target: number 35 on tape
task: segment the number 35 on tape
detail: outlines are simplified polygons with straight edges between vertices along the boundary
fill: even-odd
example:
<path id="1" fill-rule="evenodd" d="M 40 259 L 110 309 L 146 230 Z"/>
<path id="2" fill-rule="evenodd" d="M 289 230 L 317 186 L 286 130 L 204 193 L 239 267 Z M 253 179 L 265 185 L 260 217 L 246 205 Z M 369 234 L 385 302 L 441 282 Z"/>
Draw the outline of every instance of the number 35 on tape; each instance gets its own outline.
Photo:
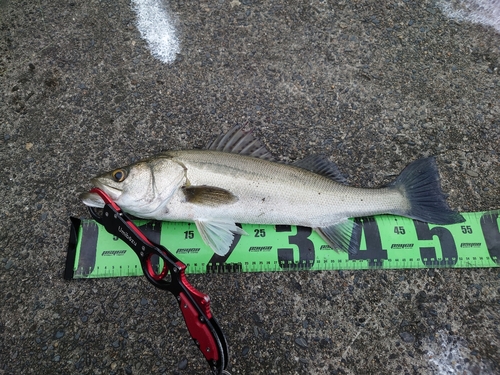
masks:
<path id="1" fill-rule="evenodd" d="M 435 225 L 397 216 L 383 215 L 353 219 L 361 226 L 360 249 L 354 254 L 334 251 L 311 228 L 282 225 L 241 225 L 249 236 L 236 236 L 230 251 L 225 257 L 216 255 L 202 240 L 193 223 L 140 221 L 135 222 L 152 241 L 162 244 L 188 265 L 186 273 L 262 272 L 297 270 L 346 270 L 380 268 L 387 269 L 447 267 L 456 268 L 500 267 L 500 211 L 463 213 L 466 222 L 449 225 Z M 135 254 L 125 243 L 111 235 L 95 221 L 71 218 L 72 228 L 65 273 L 66 278 L 90 278 L 138 276 L 142 275 L 142 270 Z"/>

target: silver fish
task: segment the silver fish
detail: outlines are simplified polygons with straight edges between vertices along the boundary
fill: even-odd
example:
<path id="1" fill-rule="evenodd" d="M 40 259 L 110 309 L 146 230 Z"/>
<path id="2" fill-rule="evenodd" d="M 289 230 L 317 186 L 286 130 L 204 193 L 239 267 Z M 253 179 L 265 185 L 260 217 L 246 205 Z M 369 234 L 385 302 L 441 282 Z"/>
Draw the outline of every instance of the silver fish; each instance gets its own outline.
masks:
<path id="1" fill-rule="evenodd" d="M 235 223 L 300 225 L 314 228 L 332 248 L 354 252 L 360 246 L 351 239 L 351 233 L 359 228 L 350 218 L 383 214 L 395 214 L 437 224 L 449 224 L 465 221 L 461 215 L 450 209 L 440 188 L 439 175 L 434 158 L 419 159 L 408 165 L 392 183 L 385 187 L 377 189 L 356 188 L 348 186 L 335 164 L 324 157 L 313 155 L 290 165 L 274 162 L 270 153 L 252 134 L 236 127 L 218 138 L 204 150 L 169 151 L 93 178 L 92 184 L 106 193 L 126 212 L 140 218 L 170 221 L 183 221 L 194 222 L 204 241 L 219 255 L 225 255 L 229 250 L 235 234 L 247 234 Z M 96 193 L 84 193 L 79 196 L 87 206 L 103 207 L 104 203 Z"/>

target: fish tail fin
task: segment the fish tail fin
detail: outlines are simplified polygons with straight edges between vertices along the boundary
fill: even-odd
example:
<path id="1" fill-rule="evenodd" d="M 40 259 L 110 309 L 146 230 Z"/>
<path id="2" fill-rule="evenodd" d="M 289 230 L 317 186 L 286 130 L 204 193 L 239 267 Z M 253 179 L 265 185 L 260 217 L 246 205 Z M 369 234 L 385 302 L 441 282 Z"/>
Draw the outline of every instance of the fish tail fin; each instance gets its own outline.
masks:
<path id="1" fill-rule="evenodd" d="M 387 187 L 399 190 L 406 198 L 409 201 L 410 207 L 406 212 L 398 212 L 398 214 L 422 221 L 437 224 L 452 224 L 462 222 L 466 220 L 457 212 L 452 210 L 448 205 L 445 194 L 441 190 L 439 174 L 434 156 L 417 160 L 408 165 L 395 180 Z"/>

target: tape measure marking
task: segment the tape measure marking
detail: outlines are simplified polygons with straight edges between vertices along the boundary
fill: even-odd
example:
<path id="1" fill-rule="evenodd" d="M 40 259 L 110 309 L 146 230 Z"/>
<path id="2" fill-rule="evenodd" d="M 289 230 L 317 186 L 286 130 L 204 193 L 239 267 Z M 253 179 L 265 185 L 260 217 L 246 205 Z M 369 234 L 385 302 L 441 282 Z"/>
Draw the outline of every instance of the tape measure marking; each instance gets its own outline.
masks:
<path id="1" fill-rule="evenodd" d="M 216 254 L 203 242 L 194 223 L 139 221 L 135 222 L 152 241 L 161 243 L 188 265 L 187 273 L 268 272 L 298 270 L 330 270 L 426 268 L 443 267 L 449 268 L 500 267 L 500 211 L 464 213 L 465 222 L 451 225 L 435 225 L 397 216 L 383 215 L 353 219 L 363 228 L 359 234 L 360 249 L 355 255 L 335 251 L 309 228 L 284 225 L 242 225 L 248 236 L 236 236 L 229 253 L 223 257 Z M 72 278 L 90 278 L 136 276 L 142 275 L 142 270 L 136 254 L 125 244 L 111 235 L 100 225 L 92 220 L 82 220 L 79 228 L 75 228 L 78 233 L 75 245 L 74 264 L 66 267 L 72 267 Z"/>

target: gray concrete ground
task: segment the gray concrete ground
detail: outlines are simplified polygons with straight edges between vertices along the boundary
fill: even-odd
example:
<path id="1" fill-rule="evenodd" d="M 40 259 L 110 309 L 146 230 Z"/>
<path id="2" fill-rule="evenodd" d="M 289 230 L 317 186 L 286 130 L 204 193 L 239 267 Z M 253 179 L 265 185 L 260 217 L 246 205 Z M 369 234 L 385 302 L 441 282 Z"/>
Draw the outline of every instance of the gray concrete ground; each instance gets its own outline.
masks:
<path id="1" fill-rule="evenodd" d="M 89 188 L 89 177 L 161 150 L 200 147 L 221 131 L 240 123 L 250 125 L 278 159 L 289 162 L 314 152 L 329 155 L 356 186 L 376 186 L 387 182 L 414 158 L 436 154 L 451 206 L 464 212 L 500 208 L 500 107 L 499 34 L 482 26 L 456 23 L 445 18 L 432 1 L 195 1 L 170 1 L 170 11 L 176 16 L 182 51 L 172 66 L 153 59 L 134 24 L 135 16 L 128 1 L 0 0 L 0 152 L 2 201 L 0 212 L 0 374 L 208 374 L 207 365 L 189 338 L 172 296 L 154 289 L 144 278 L 103 279 L 65 282 L 62 278 L 71 216 L 89 217 L 76 194 Z M 498 269 L 439 270 L 311 272 L 190 276 L 191 282 L 212 297 L 214 310 L 231 342 L 231 374 L 500 374 L 500 274 Z"/>

